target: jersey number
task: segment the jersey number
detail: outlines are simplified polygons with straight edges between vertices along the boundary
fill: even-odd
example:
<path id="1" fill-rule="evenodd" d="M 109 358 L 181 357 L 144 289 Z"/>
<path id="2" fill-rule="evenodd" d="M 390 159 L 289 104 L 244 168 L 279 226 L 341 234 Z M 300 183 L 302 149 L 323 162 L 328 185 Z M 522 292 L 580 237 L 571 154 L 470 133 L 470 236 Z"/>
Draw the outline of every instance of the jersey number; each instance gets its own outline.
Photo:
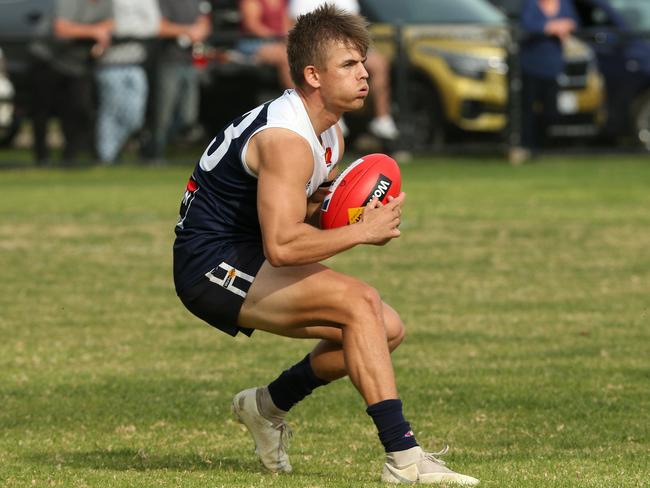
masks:
<path id="1" fill-rule="evenodd" d="M 204 171 L 210 171 L 215 168 L 227 152 L 233 140 L 239 138 L 242 134 L 256 119 L 266 105 L 262 105 L 238 118 L 220 134 L 215 138 L 201 159 L 200 166 Z"/>

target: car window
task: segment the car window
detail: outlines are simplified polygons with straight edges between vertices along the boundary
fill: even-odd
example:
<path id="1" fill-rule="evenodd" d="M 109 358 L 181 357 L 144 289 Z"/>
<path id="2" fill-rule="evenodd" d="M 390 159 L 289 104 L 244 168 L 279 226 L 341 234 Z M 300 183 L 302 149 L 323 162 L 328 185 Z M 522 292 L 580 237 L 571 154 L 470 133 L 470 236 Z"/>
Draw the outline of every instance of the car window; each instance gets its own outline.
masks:
<path id="1" fill-rule="evenodd" d="M 35 36 L 47 36 L 51 31 L 51 26 L 54 10 L 54 0 L 0 0 L 0 39 L 18 40 Z"/>
<path id="2" fill-rule="evenodd" d="M 443 23 L 500 24 L 505 22 L 505 17 L 499 10 L 485 0 L 362 0 L 362 13 L 372 22 L 378 22 L 393 23 L 400 20 L 406 23 Z"/>
<path id="3" fill-rule="evenodd" d="M 614 27 L 615 23 L 608 12 L 599 6 L 591 4 L 590 2 L 576 2 L 575 7 L 579 18 L 581 27 L 587 29 L 591 28 L 610 27 Z"/>
<path id="4" fill-rule="evenodd" d="M 611 5 L 628 23 L 630 27 L 635 30 L 643 30 L 650 31 L 650 0 L 610 0 Z"/>
<path id="5" fill-rule="evenodd" d="M 520 15 L 522 7 L 522 0 L 490 0 L 492 4 L 496 6 L 500 10 L 510 17 L 517 17 Z"/>

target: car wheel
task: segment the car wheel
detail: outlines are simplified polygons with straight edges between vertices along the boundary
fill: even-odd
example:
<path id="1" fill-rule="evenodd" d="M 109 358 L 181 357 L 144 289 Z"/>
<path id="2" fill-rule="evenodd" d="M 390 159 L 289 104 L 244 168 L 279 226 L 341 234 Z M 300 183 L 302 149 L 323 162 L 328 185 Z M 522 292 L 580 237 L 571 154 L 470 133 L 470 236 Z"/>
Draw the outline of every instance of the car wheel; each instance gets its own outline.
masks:
<path id="1" fill-rule="evenodd" d="M 633 122 L 636 136 L 639 141 L 646 149 L 650 151 L 650 92 L 647 92 L 638 99 L 638 101 L 635 105 L 635 110 Z"/>
<path id="2" fill-rule="evenodd" d="M 409 85 L 406 111 L 402 111 L 400 127 L 403 142 L 407 144 L 409 148 L 414 149 L 441 150 L 445 143 L 445 125 L 436 90 L 428 84 L 418 81 L 413 81 Z"/>

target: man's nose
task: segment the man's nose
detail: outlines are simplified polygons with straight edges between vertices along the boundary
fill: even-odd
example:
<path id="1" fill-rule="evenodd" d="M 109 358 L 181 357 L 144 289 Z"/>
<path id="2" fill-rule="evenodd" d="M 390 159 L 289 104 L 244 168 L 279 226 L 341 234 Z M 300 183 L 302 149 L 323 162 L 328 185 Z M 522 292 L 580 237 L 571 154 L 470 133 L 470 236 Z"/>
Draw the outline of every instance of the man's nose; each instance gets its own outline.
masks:
<path id="1" fill-rule="evenodd" d="M 369 74 L 364 64 L 360 64 L 360 75 L 359 77 L 363 79 L 367 79 L 369 78 Z"/>

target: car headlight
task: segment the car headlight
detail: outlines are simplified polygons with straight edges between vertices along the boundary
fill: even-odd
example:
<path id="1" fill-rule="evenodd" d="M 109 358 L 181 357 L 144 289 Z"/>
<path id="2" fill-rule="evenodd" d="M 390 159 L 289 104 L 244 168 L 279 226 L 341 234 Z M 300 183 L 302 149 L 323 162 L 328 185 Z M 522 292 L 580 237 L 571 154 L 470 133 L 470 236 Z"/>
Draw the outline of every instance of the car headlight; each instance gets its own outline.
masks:
<path id="1" fill-rule="evenodd" d="M 0 72 L 0 100 L 9 100 L 13 98 L 14 93 L 14 89 L 10 81 Z"/>
<path id="2" fill-rule="evenodd" d="M 419 49 L 424 54 L 437 56 L 443 58 L 453 72 L 460 76 L 475 79 L 483 79 L 488 71 L 492 71 L 501 74 L 506 74 L 508 69 L 507 64 L 503 58 L 498 56 L 477 56 L 465 54 L 439 49 L 429 46 L 420 46 Z"/>

